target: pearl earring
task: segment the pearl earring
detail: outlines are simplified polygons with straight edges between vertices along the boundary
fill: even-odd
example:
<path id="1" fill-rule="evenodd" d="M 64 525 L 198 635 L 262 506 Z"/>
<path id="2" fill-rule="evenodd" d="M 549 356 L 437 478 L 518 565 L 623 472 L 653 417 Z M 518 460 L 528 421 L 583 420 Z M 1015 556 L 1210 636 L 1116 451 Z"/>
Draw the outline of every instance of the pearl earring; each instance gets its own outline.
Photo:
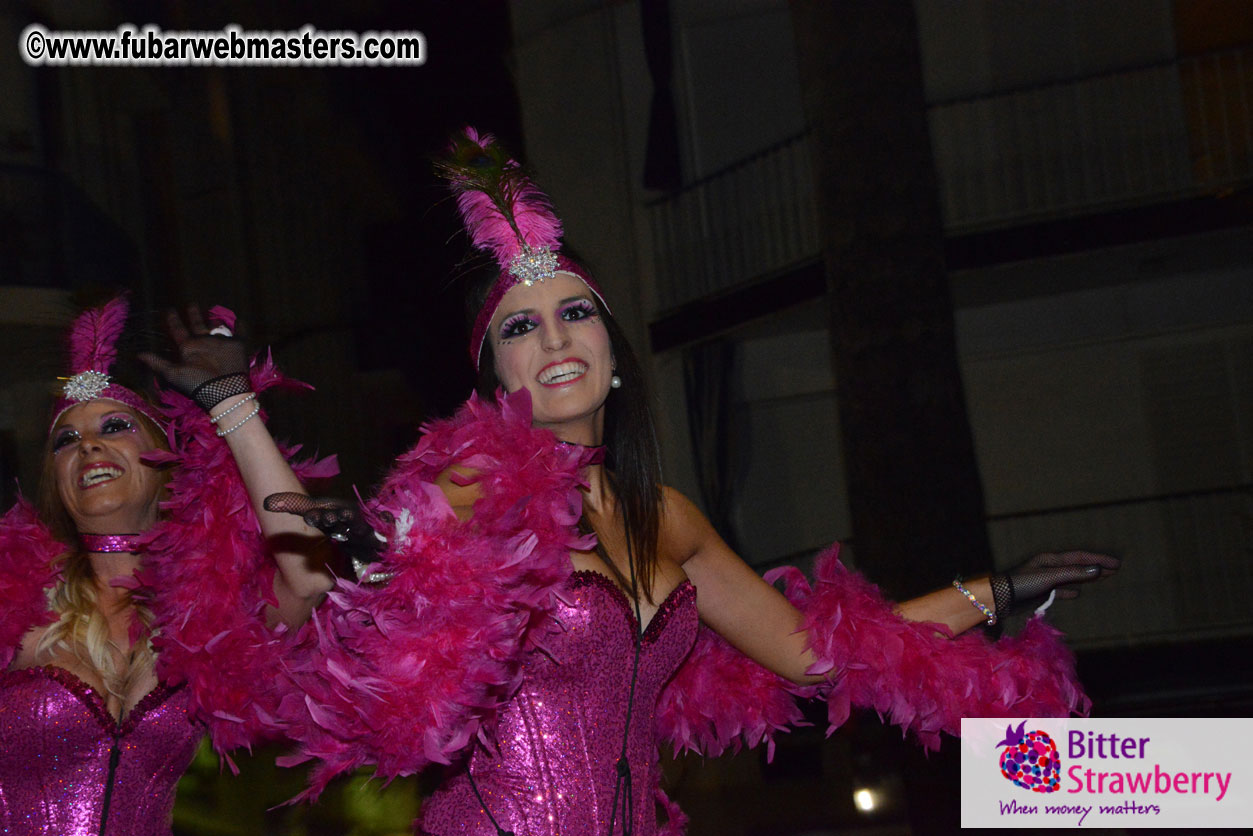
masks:
<path id="1" fill-rule="evenodd" d="M 621 388 L 622 384 L 622 380 L 619 376 L 615 374 L 611 378 L 610 384 L 611 388 L 616 389 Z"/>

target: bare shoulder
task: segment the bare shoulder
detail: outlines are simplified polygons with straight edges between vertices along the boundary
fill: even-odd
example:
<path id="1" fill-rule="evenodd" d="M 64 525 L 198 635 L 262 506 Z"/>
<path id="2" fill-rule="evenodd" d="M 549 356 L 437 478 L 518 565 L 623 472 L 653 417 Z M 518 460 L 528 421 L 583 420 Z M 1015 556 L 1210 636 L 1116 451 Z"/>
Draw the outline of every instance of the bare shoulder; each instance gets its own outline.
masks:
<path id="1" fill-rule="evenodd" d="M 689 498 L 679 491 L 669 486 L 662 486 L 662 492 L 660 537 L 663 551 L 681 564 L 710 544 L 721 540 L 704 514 Z"/>
<path id="2" fill-rule="evenodd" d="M 451 465 L 436 477 L 435 483 L 441 490 L 459 518 L 466 519 L 472 517 L 474 503 L 483 495 L 482 487 L 478 481 L 479 470 L 459 465 Z"/>
<path id="3" fill-rule="evenodd" d="M 671 522 L 680 524 L 694 522 L 704 522 L 708 524 L 705 517 L 696 504 L 680 491 L 668 485 L 663 485 L 661 489 L 661 504 L 663 525 Z"/>

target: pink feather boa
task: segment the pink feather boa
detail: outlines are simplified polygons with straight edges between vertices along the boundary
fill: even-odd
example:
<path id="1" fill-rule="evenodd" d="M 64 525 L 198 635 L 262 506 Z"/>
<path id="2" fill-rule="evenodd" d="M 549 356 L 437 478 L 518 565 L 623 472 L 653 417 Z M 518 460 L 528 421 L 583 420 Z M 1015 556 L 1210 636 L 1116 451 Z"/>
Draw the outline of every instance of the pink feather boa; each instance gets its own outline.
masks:
<path id="1" fill-rule="evenodd" d="M 815 591 L 797 568 L 784 567 L 766 574 L 766 581 L 785 580 L 789 599 L 804 613 L 809 647 L 820 660 L 807 673 L 829 677 L 821 686 L 800 687 L 759 666 L 703 625 L 694 649 L 661 696 L 657 719 L 659 736 L 676 752 L 691 751 L 713 756 L 766 742 L 770 758 L 773 754 L 775 734 L 800 724 L 802 715 L 793 698 L 820 696 L 828 702 L 828 734 L 847 720 L 853 705 L 873 709 L 893 723 L 915 733 L 926 748 L 939 748 L 940 732 L 958 735 L 961 717 L 1044 717 L 1086 713 L 1091 705 L 1076 679 L 1073 657 L 1057 631 L 1037 616 L 1020 635 L 993 643 L 976 630 L 951 639 L 943 626 L 908 621 L 897 615 L 875 586 L 838 562 L 838 543 L 817 560 Z"/>
<path id="2" fill-rule="evenodd" d="M 431 763 L 447 763 L 476 737 L 488 744 L 495 711 L 516 691 L 521 654 L 541 645 L 551 622 L 552 602 L 572 570 L 568 551 L 590 547 L 573 533 L 581 508 L 578 456 L 530 423 L 529 397 L 522 391 L 493 406 L 474 397 L 455 418 L 431 426 L 416 448 L 401 458 L 371 507 L 376 529 L 388 533 L 389 550 L 380 571 L 397 573 L 385 587 L 341 582 L 304 632 L 282 675 L 287 694 L 280 712 L 288 735 L 299 741 L 299 751 L 283 763 L 317 760 L 306 797 L 316 797 L 337 774 L 371 763 L 384 779 L 415 773 Z M 1087 708 L 1074 677 L 1073 663 L 1057 632 L 1036 619 L 1022 636 L 993 643 L 974 633 L 950 640 L 937 625 L 911 623 L 897 616 L 872 584 L 841 567 L 833 549 L 818 563 L 816 592 L 796 569 L 779 570 L 767 577 L 787 579 L 791 600 L 805 612 L 811 647 L 821 660 L 810 673 L 830 675 L 824 685 L 799 687 L 768 671 L 703 626 L 693 650 L 659 697 L 655 729 L 660 743 L 713 756 L 766 742 L 772 753 L 775 734 L 804 723 L 795 697 L 826 697 L 832 730 L 847 718 L 851 704 L 872 707 L 934 747 L 940 730 L 956 734 L 961 716 L 1055 716 Z M 458 520 L 434 479 L 454 464 L 473 471 L 482 492 L 471 523 Z M 670 833 L 681 833 L 683 814 L 666 799 Z"/>
<path id="3" fill-rule="evenodd" d="M 0 520 L 0 603 L 0 670 L 6 670 L 12 662 L 24 636 L 32 628 L 52 622 L 57 616 L 49 609 L 45 591 L 59 579 L 53 567 L 54 560 L 66 551 L 66 547 L 55 539 L 39 519 L 33 507 L 25 499 L 20 499 Z"/>
<path id="4" fill-rule="evenodd" d="M 473 398 L 454 418 L 430 426 L 416 447 L 400 459 L 369 508 L 376 530 L 388 533 L 388 551 L 376 570 L 396 573 L 384 587 L 341 581 L 305 629 L 284 671 L 288 693 L 281 710 L 287 735 L 299 741 L 298 752 L 282 761 L 286 765 L 317 759 L 307 796 L 316 796 L 334 775 L 371 763 L 383 778 L 412 774 L 432 763 L 446 763 L 486 728 L 520 684 L 519 664 L 525 651 L 541 646 L 546 632 L 556 626 L 551 616 L 560 585 L 572 570 L 568 552 L 592 547 L 574 528 L 581 513 L 579 469 L 587 452 L 557 444 L 550 432 L 532 427 L 529 395 L 524 391 L 504 397 L 499 406 Z M 471 522 L 460 522 L 434 480 L 454 463 L 474 473 L 458 480 L 482 486 Z"/>
<path id="5" fill-rule="evenodd" d="M 896 614 L 874 585 L 838 562 L 838 544 L 817 559 L 814 589 L 793 566 L 776 569 L 766 575 L 767 581 L 785 579 L 788 598 L 804 613 L 808 644 L 819 660 L 807 673 L 827 675 L 829 681 L 819 689 L 828 704 L 829 732 L 847 720 L 852 705 L 876 709 L 880 716 L 914 733 L 926 748 L 939 748 L 940 732 L 959 735 L 961 717 L 1067 717 L 1073 713 L 1086 714 L 1091 705 L 1076 678 L 1073 657 L 1058 631 L 1039 617 L 1033 618 L 1020 635 L 993 642 L 974 629 L 952 639 L 942 625 L 908 621 Z"/>
<path id="6" fill-rule="evenodd" d="M 220 754 L 273 732 L 278 693 L 269 687 L 281 658 L 281 631 L 264 627 L 263 606 L 272 600 L 274 571 L 243 483 L 225 441 L 217 437 L 206 415 L 188 399 L 167 391 L 162 408 L 171 451 L 147 455 L 147 460 L 178 466 L 168 486 L 169 496 L 163 504 L 166 519 L 143 538 L 145 549 L 142 569 L 127 586 L 152 609 L 158 677 L 168 684 L 188 683 L 194 717 L 206 725 Z M 46 591 L 59 579 L 51 564 L 67 549 L 53 538 L 29 504 L 21 500 L 0 522 L 0 669 L 9 666 L 26 631 L 56 618 L 47 606 Z M 278 386 L 303 386 L 281 377 L 268 356 L 250 370 L 254 389 L 259 392 Z M 294 465 L 300 478 L 308 480 L 333 476 L 337 470 L 334 458 Z"/>
<path id="7" fill-rule="evenodd" d="M 775 733 L 806 724 L 795 698 L 814 696 L 817 689 L 795 685 L 758 664 L 733 647 L 714 631 L 702 624 L 692 651 L 660 695 L 656 716 L 657 735 L 677 754 L 687 750 L 716 758 L 727 750 L 736 751 L 766 742 L 769 759 L 773 757 Z"/>
<path id="8" fill-rule="evenodd" d="M 653 796 L 658 806 L 666 815 L 666 821 L 660 825 L 657 831 L 657 836 L 684 836 L 689 819 L 682 811 L 678 804 L 672 801 L 661 788 L 657 787 Z"/>

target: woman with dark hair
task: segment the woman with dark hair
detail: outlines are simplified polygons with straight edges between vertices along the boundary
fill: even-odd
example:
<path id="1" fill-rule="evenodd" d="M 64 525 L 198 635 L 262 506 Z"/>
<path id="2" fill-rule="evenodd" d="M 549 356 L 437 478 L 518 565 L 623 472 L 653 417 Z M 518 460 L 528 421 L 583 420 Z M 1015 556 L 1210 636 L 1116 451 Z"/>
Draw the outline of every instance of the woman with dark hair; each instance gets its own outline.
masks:
<path id="1" fill-rule="evenodd" d="M 371 763 L 382 776 L 409 774 L 433 763 L 452 764 L 449 778 L 424 805 L 419 830 L 434 834 L 651 834 L 659 832 L 657 805 L 667 810 L 665 832 L 679 832 L 683 815 L 659 792 L 658 743 L 711 753 L 759 743 L 801 719 L 795 696 L 825 697 L 833 726 L 843 722 L 852 703 L 871 706 L 935 746 L 941 730 L 956 734 L 961 716 L 1064 716 L 1087 707 L 1058 634 L 1037 618 L 1019 638 L 996 643 L 963 631 L 982 621 L 993 622 L 1015 602 L 1114 571 L 1114 559 L 1084 552 L 1040 556 L 1010 575 L 970 581 L 894 607 L 829 553 L 818 562 L 816 590 L 792 571 L 786 598 L 733 553 L 689 500 L 661 483 L 657 446 L 640 366 L 594 279 L 560 251 L 561 226 L 541 192 L 491 138 L 466 130 L 442 165 L 475 246 L 492 254 L 502 269 L 475 292 L 470 352 L 480 372 L 479 391 L 455 418 L 431 425 L 416 448 L 403 456 L 366 513 L 387 544 L 383 561 L 362 585 L 343 584 L 319 612 L 294 663 L 288 727 L 307 757 L 318 759 L 313 792 L 339 771 Z"/>
<path id="2" fill-rule="evenodd" d="M 643 370 L 622 328 L 604 306 L 598 290 L 592 291 L 588 272 L 577 262 L 563 255 L 557 275 L 575 277 L 582 285 L 566 281 L 565 286 L 573 296 L 582 295 L 585 307 L 567 309 L 563 318 L 573 322 L 575 317 L 598 319 L 606 331 L 611 358 L 609 388 L 625 390 L 628 396 L 604 399 L 603 420 L 588 433 L 588 439 L 579 443 L 604 447 L 604 458 L 615 465 L 610 469 L 596 469 L 612 481 L 614 496 L 624 518 L 632 521 L 627 528 L 634 554 L 651 555 L 656 553 L 661 507 L 661 463 Z M 521 387 L 501 381 L 495 359 L 494 341 L 484 337 L 478 337 L 479 354 L 475 356 L 477 371 L 476 391 L 479 397 L 491 401 L 499 391 L 514 392 Z M 487 307 L 492 290 L 500 285 L 500 269 L 480 271 L 467 294 L 467 317 L 473 329 Z M 638 565 L 640 589 L 652 590 L 653 561 L 645 560 Z M 585 535 L 597 530 L 586 513 L 580 520 L 580 529 Z M 559 379 L 544 391 L 566 392 L 570 381 Z M 516 341 L 511 336 L 500 343 L 506 352 Z M 603 562 L 611 573 L 619 572 L 612 560 Z M 615 578 L 625 588 L 632 586 L 620 573 Z M 542 416 L 532 419 L 537 426 L 547 426 Z M 510 325 L 511 332 L 521 332 L 519 325 Z M 568 433 L 557 436 L 571 442 Z"/>
<path id="3" fill-rule="evenodd" d="M 0 520 L 0 809 L 0 832 L 28 836 L 169 836 L 175 787 L 207 729 L 220 752 L 251 741 L 266 728 L 278 696 L 267 690 L 265 673 L 279 658 L 280 623 L 299 625 L 331 583 L 311 554 L 323 537 L 290 515 L 256 512 L 251 501 L 278 490 L 301 491 L 300 483 L 261 421 L 255 393 L 280 381 L 271 366 L 250 369 L 241 344 L 229 337 L 230 312 L 215 308 L 219 323 L 211 335 L 193 308 L 191 332 L 172 319 L 179 363 L 151 357 L 151 364 L 193 396 L 195 402 L 170 391 L 159 407 L 109 377 L 128 309 L 124 299 L 79 316 L 71 332 L 72 376 L 66 379 L 49 432 L 37 511 L 22 500 Z M 284 546 L 267 555 L 267 538 L 285 537 Z M 304 468 L 305 475 L 329 475 L 326 468 Z"/>

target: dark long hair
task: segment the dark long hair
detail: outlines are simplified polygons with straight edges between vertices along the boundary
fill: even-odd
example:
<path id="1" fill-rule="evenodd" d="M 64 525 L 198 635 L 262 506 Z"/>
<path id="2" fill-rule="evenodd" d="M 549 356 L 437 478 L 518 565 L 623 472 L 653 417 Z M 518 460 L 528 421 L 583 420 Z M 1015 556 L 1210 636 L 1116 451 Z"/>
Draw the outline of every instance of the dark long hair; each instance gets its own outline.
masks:
<path id="1" fill-rule="evenodd" d="M 622 388 L 610 390 L 605 404 L 604 441 L 606 448 L 606 474 L 627 535 L 628 555 L 636 582 L 633 593 L 637 598 L 642 590 L 645 599 L 652 603 L 652 588 L 657 566 L 661 508 L 661 465 L 650 396 L 642 367 L 621 326 L 593 292 L 592 297 L 607 331 Z M 476 388 L 481 397 L 492 398 L 501 385 L 496 373 L 491 342 L 489 338 L 484 340 Z M 499 273 L 495 269 L 473 277 L 467 296 L 467 315 L 472 322 L 481 309 Z M 624 587 L 633 588 L 610 559 L 598 537 L 597 552 Z M 594 533 L 585 513 L 579 522 L 580 532 Z"/>

